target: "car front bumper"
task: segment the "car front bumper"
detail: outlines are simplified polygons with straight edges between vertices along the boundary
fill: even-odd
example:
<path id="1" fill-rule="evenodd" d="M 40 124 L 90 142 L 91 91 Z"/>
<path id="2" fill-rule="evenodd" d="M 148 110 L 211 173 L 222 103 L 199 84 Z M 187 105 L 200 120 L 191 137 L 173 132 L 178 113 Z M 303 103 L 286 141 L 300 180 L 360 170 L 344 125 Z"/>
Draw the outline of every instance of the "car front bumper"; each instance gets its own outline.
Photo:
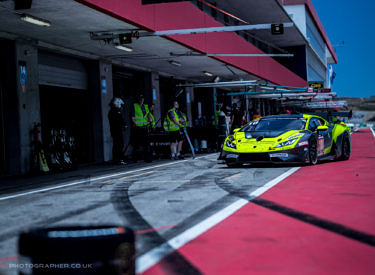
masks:
<path id="1" fill-rule="evenodd" d="M 223 150 L 219 158 L 220 159 L 224 160 L 228 163 L 260 163 L 264 162 L 275 163 L 282 163 L 286 162 L 295 163 L 304 163 L 309 161 L 308 153 L 308 149 L 307 145 L 302 147 L 299 147 L 287 150 L 277 151 L 273 151 L 257 153 L 241 153 L 231 152 Z"/>

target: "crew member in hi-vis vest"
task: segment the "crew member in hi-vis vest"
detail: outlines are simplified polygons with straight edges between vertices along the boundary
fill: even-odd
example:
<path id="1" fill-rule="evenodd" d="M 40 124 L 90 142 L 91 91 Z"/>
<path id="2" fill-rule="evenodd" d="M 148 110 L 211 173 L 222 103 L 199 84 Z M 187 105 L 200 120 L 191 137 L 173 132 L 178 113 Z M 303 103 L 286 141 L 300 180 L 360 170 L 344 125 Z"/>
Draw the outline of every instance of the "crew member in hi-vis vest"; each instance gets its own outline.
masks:
<path id="1" fill-rule="evenodd" d="M 132 116 L 133 127 L 132 130 L 132 138 L 131 142 L 133 146 L 133 160 L 137 162 L 137 156 L 139 148 L 143 146 L 144 158 L 144 162 L 152 162 L 152 157 L 150 151 L 150 144 L 148 127 L 152 127 L 152 119 L 150 111 L 148 105 L 144 104 L 144 96 L 139 94 L 137 103 L 133 103 Z"/>
<path id="2" fill-rule="evenodd" d="M 178 111 L 179 105 L 178 101 L 174 101 L 173 103 L 173 107 L 169 110 L 168 111 L 165 117 L 163 125 L 165 132 L 166 130 L 169 134 L 171 145 L 170 144 L 171 154 L 171 158 L 174 159 L 182 159 L 184 158 L 181 152 L 183 141 L 183 136 L 181 133 L 180 128 L 184 127 L 185 123 L 185 120 L 183 116 L 178 116 L 179 112 Z"/>
<path id="3" fill-rule="evenodd" d="M 156 123 L 155 118 L 153 112 L 154 114 L 154 104 L 151 104 L 149 110 L 150 110 L 150 114 L 151 122 L 152 129 L 153 131 L 156 127 Z"/>

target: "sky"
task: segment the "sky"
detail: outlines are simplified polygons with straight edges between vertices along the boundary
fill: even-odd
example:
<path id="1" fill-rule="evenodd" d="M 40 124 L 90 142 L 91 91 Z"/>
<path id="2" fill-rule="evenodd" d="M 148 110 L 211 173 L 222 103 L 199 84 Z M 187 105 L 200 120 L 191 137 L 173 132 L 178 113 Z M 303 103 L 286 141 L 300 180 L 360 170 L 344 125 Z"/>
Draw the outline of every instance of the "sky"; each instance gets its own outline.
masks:
<path id="1" fill-rule="evenodd" d="M 366 97 L 375 96 L 375 84 L 371 82 L 375 79 L 375 27 L 374 23 L 375 11 L 375 0 L 369 0 L 353 1 L 347 0 L 312 0 L 316 10 L 323 25 L 332 44 L 335 48 L 338 59 L 338 64 L 333 66 L 336 73 L 332 88 L 339 96 L 360 97 Z M 344 46 L 339 46 L 342 41 L 344 41 Z"/>

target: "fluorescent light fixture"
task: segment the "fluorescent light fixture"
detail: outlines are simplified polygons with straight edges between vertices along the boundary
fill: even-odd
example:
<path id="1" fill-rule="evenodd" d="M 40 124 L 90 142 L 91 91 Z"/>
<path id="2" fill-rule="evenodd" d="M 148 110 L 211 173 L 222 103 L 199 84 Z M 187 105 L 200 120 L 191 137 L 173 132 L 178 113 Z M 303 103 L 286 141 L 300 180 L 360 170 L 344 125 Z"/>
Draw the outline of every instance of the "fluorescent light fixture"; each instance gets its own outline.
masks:
<path id="1" fill-rule="evenodd" d="M 117 49 L 129 52 L 132 52 L 133 50 L 131 47 L 122 45 L 118 44 L 120 45 L 115 45 L 115 49 L 116 47 Z"/>
<path id="2" fill-rule="evenodd" d="M 37 17 L 26 14 L 22 14 L 20 18 L 20 19 L 29 23 L 30 23 L 41 26 L 45 27 L 49 27 L 51 24 L 50 22 L 44 19 L 38 18 Z"/>
<path id="3" fill-rule="evenodd" d="M 207 76 L 211 77 L 214 75 L 211 73 L 206 71 L 202 72 Z"/>
<path id="4" fill-rule="evenodd" d="M 173 60 L 170 60 L 169 63 L 175 66 L 181 67 L 182 66 L 181 63 L 178 62 Z"/>

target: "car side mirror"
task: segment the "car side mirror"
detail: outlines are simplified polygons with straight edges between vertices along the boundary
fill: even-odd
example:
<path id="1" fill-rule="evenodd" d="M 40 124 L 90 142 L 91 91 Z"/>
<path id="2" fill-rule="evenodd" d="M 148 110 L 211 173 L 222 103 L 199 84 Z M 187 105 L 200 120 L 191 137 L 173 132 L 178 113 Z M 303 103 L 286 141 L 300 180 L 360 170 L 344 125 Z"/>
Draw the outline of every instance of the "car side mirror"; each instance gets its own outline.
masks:
<path id="1" fill-rule="evenodd" d="M 242 128 L 237 128 L 233 130 L 233 133 L 239 132 L 238 131 Z"/>
<path id="2" fill-rule="evenodd" d="M 327 131 L 328 130 L 328 126 L 318 126 L 317 129 L 318 133 L 320 131 Z"/>

